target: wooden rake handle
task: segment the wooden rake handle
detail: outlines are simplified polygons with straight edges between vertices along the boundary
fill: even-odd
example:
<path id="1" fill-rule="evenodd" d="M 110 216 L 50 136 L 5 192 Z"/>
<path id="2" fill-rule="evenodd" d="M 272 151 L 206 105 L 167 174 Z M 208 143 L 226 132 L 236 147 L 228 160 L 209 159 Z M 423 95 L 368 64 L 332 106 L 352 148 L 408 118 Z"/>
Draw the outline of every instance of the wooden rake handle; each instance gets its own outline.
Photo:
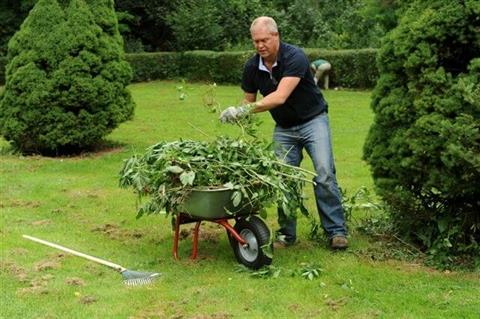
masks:
<path id="1" fill-rule="evenodd" d="M 27 235 L 23 235 L 23 237 L 32 241 L 36 242 L 55 248 L 74 255 L 87 259 L 114 269 L 120 272 L 122 272 L 126 270 L 127 269 L 119 265 L 99 258 L 82 253 L 65 247 L 57 244 L 53 243 L 34 237 Z"/>

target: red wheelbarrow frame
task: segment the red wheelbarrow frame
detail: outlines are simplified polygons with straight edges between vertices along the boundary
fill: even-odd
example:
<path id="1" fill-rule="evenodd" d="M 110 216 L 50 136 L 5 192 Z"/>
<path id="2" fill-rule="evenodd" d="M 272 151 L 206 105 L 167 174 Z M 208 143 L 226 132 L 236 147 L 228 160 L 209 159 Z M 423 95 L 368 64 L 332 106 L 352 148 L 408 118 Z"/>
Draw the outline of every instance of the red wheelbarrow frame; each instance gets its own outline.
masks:
<path id="1" fill-rule="evenodd" d="M 231 236 L 237 240 L 241 245 L 246 245 L 246 242 L 229 223 L 228 220 L 235 217 L 227 218 L 213 219 L 213 220 L 194 218 L 189 215 L 182 213 L 177 213 L 175 219 L 175 224 L 174 231 L 175 231 L 173 247 L 173 255 L 176 260 L 180 259 L 179 258 L 178 253 L 178 246 L 180 229 L 180 225 L 185 224 L 192 223 L 196 223 L 194 227 L 193 236 L 193 246 L 192 253 L 190 257 L 193 260 L 197 258 L 198 252 L 198 245 L 199 229 L 202 222 L 205 221 L 212 222 L 223 226 Z"/>

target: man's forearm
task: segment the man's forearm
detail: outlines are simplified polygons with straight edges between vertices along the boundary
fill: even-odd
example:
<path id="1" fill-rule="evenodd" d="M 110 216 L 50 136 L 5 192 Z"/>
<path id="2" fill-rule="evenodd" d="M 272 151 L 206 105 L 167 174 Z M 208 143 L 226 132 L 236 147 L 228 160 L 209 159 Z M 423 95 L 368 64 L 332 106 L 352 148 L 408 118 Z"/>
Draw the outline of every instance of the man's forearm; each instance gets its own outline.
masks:
<path id="1" fill-rule="evenodd" d="M 272 103 L 272 99 L 268 97 L 270 96 L 270 95 L 258 101 L 256 101 L 256 97 L 254 98 L 245 98 L 242 104 L 247 105 L 247 104 L 251 105 L 252 108 L 251 108 L 250 112 L 255 113 L 257 113 L 267 111 L 274 108 L 280 104 L 275 103 L 275 104 Z"/>
<path id="2" fill-rule="evenodd" d="M 276 93 L 278 92 L 273 92 L 257 102 L 255 102 L 255 108 L 251 110 L 254 113 L 262 112 L 270 110 L 285 103 L 285 99 L 277 94 Z"/>
<path id="3" fill-rule="evenodd" d="M 245 100 L 249 103 L 255 102 L 255 107 L 250 111 L 255 113 L 267 111 L 284 104 L 292 92 L 298 84 L 301 78 L 293 77 L 284 77 L 280 82 L 277 88 L 277 90 L 269 94 L 256 103 L 256 94 L 245 94 Z"/>
<path id="4" fill-rule="evenodd" d="M 253 104 L 253 108 L 251 110 L 252 113 L 257 113 L 267 111 L 285 103 L 286 99 L 281 96 L 277 91 L 275 91 L 258 101 L 257 102 L 256 95 L 250 94 L 246 94 L 244 99 L 243 104 Z"/>

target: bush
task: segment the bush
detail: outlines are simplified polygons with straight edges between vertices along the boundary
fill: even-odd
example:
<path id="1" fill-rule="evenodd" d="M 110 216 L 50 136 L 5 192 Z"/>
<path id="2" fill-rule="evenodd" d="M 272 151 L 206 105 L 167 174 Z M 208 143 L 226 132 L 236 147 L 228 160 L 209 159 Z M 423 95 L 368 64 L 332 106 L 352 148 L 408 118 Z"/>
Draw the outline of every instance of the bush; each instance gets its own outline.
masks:
<path id="1" fill-rule="evenodd" d="M 127 54 L 126 58 L 134 70 L 134 74 L 133 81 L 145 81 L 161 79 L 175 79 L 182 78 L 189 81 L 201 81 L 223 83 L 231 83 L 238 84 L 241 80 L 243 65 L 252 53 L 252 51 L 240 52 L 191 51 L 181 53 L 177 52 L 163 52 L 151 53 Z"/>
<path id="2" fill-rule="evenodd" d="M 243 67 L 244 64 L 252 52 L 224 52 L 202 51 L 188 51 L 183 54 L 182 57 L 180 70 L 182 71 L 181 76 L 189 80 L 194 80 L 209 81 L 221 83 L 228 83 L 239 84 L 241 80 Z"/>
<path id="3" fill-rule="evenodd" d="M 126 59 L 130 64 L 133 70 L 133 82 L 138 82 L 162 79 L 168 79 L 180 77 L 180 68 L 179 70 L 181 54 L 174 52 L 158 52 L 156 53 L 148 53 L 126 54 Z"/>
<path id="4" fill-rule="evenodd" d="M 133 114 L 133 103 L 129 93 L 125 88 L 131 77 L 131 70 L 127 62 L 123 61 L 122 42 L 118 33 L 112 0 L 94 1 L 95 16 L 83 0 L 72 0 L 65 13 L 56 0 L 40 0 L 12 39 L 9 44 L 5 91 L 0 102 L 0 128 L 2 135 L 14 145 L 25 152 L 61 153 L 79 150 L 93 145 Z"/>
<path id="5" fill-rule="evenodd" d="M 402 234 L 419 243 L 433 255 L 438 263 L 450 263 L 461 255 L 480 256 L 480 250 L 480 85 L 480 39 L 477 34 L 480 27 L 480 7 L 476 1 L 463 1 L 438 0 L 434 1 L 416 1 L 401 20 L 398 27 L 388 35 L 379 55 L 380 78 L 373 94 L 372 107 L 375 113 L 375 120 L 365 143 L 365 158 L 371 166 L 378 192 L 389 206 L 397 228 Z"/>

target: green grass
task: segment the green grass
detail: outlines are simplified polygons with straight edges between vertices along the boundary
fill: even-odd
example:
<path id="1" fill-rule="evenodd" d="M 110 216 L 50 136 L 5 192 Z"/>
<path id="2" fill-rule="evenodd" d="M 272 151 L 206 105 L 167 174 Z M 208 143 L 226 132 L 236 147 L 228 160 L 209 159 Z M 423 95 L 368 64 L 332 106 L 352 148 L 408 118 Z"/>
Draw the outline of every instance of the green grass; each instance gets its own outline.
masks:
<path id="1" fill-rule="evenodd" d="M 308 241 L 309 222 L 304 218 L 299 219 L 299 244 L 291 248 L 275 251 L 273 265 L 282 270 L 278 278 L 255 279 L 247 273 L 236 272 L 236 262 L 224 231 L 211 223 L 202 225 L 198 261 L 189 260 L 190 238 L 180 242 L 180 262 L 172 258 L 172 233 L 169 220 L 161 216 L 149 216 L 135 220 L 135 196 L 130 191 L 118 188 L 118 173 L 124 159 L 161 140 L 194 139 L 211 139 L 220 134 L 237 135 L 237 128 L 219 124 L 216 115 L 207 112 L 202 106 L 202 97 L 207 88 L 205 84 L 188 84 L 186 100 L 179 100 L 175 82 L 153 82 L 132 85 L 131 90 L 137 105 L 135 119 L 120 126 L 107 139 L 122 146 L 110 150 L 74 157 L 55 158 L 9 155 L 6 142 L 1 140 L 0 172 L 1 296 L 0 317 L 5 318 L 421 318 L 478 318 L 480 306 L 480 277 L 478 273 L 440 272 L 417 264 L 390 260 L 375 262 L 360 252 L 374 245 L 356 231 L 351 234 L 352 246 L 346 252 L 332 253 L 321 244 Z M 350 193 L 362 186 L 373 188 L 368 168 L 361 159 L 363 141 L 372 120 L 369 92 L 329 91 L 325 93 L 329 103 L 339 184 Z M 121 275 L 105 267 L 23 239 L 22 234 L 35 236 L 118 263 L 130 269 L 163 272 L 162 278 L 150 286 L 128 287 L 122 284 Z M 237 104 L 243 98 L 240 89 L 234 86 L 219 86 L 216 97 L 222 106 Z M 302 263 L 316 263 L 324 270 L 319 278 L 311 281 L 287 275 L 289 271 L 301 269 Z M 260 135 L 269 140 L 273 126 L 268 114 L 260 114 L 264 120 Z M 271 208 L 267 221 L 272 230 L 276 228 L 275 212 Z M 316 215 L 311 190 L 307 190 L 310 197 L 306 206 Z M 306 158 L 304 165 L 309 169 L 311 164 Z"/>

